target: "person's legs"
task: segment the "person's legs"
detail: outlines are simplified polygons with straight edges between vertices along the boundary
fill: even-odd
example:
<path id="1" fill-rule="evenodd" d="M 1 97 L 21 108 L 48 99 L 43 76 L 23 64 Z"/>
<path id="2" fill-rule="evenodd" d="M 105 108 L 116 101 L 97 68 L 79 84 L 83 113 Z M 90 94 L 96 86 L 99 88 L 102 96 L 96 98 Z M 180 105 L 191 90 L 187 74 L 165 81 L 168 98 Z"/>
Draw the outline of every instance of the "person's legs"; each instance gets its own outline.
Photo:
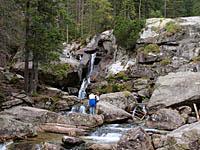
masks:
<path id="1" fill-rule="evenodd" d="M 95 107 L 90 107 L 90 114 L 94 115 L 95 113 Z"/>

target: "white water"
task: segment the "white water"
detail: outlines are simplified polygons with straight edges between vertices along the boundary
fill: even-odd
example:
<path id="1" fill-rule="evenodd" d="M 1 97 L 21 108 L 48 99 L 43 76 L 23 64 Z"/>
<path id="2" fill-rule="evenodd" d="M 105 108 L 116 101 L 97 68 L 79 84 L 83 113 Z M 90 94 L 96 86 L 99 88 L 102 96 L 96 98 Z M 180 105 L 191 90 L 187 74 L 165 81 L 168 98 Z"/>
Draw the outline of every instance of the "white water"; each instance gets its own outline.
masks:
<path id="1" fill-rule="evenodd" d="M 92 54 L 91 53 L 89 67 L 88 72 L 86 76 L 86 78 L 84 78 L 79 91 L 78 96 L 79 99 L 84 99 L 86 96 L 86 90 L 88 86 L 90 83 L 90 78 L 92 74 L 94 68 L 94 64 L 96 56 L 96 53 Z"/>
<path id="2" fill-rule="evenodd" d="M 81 137 L 84 139 L 92 142 L 105 144 L 106 143 L 117 143 L 120 139 L 123 133 L 124 133 L 128 130 L 131 129 L 132 125 L 128 124 L 108 124 L 110 125 L 105 125 L 99 128 L 94 132 L 92 133 L 88 136 Z"/>
<path id="3" fill-rule="evenodd" d="M 8 146 L 14 142 L 8 142 L 6 143 L 0 143 L 0 150 L 7 150 L 7 146 Z"/>

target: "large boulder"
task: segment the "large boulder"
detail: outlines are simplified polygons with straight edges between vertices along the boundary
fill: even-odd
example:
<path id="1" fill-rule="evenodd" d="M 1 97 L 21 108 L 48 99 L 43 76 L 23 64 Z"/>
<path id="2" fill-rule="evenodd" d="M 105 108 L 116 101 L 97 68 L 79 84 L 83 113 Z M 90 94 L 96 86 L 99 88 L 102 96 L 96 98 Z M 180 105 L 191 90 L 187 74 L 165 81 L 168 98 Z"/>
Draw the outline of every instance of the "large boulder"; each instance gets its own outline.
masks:
<path id="1" fill-rule="evenodd" d="M 132 117 L 131 114 L 128 113 L 122 109 L 119 108 L 107 102 L 99 101 L 101 102 L 97 103 L 97 108 L 98 114 L 102 114 L 104 117 L 105 122 L 112 123 L 110 122 L 122 121 L 126 120 Z"/>
<path id="2" fill-rule="evenodd" d="M 150 128 L 154 128 L 166 130 L 171 130 L 176 129 L 184 124 L 185 122 L 184 117 L 183 119 L 177 110 L 167 109 L 161 109 L 159 110 L 155 113 L 151 115 L 149 119 L 147 120 L 146 125 L 146 126 Z"/>
<path id="3" fill-rule="evenodd" d="M 172 106 L 177 106 L 181 105 L 188 104 L 192 105 L 192 103 L 199 103 L 200 95 L 200 73 L 198 72 L 179 72 L 175 73 L 171 73 L 165 76 L 163 76 L 159 77 L 156 83 L 154 92 L 153 93 L 148 104 L 148 106 L 150 109 L 150 111 L 157 110 L 157 109 Z"/>
<path id="4" fill-rule="evenodd" d="M 46 123 L 52 123 L 65 124 L 70 125 L 83 126 L 91 128 L 98 126 L 102 124 L 103 124 L 103 116 L 101 115 L 92 115 L 77 113 L 69 113 L 68 115 L 64 116 L 54 112 L 49 111 L 44 109 L 40 109 L 31 107 L 25 107 L 19 106 L 3 111 L 5 112 L 1 112 L 1 114 L 8 114 L 13 116 L 17 119 L 24 122 L 29 123 L 30 123 L 36 126 Z"/>
<path id="5" fill-rule="evenodd" d="M 3 114 L 8 114 L 13 116 L 18 120 L 22 121 L 23 122 L 30 123 L 37 126 L 38 125 L 45 123 L 53 123 L 68 124 L 71 122 L 67 118 L 63 116 L 58 114 L 58 113 L 53 112 L 43 109 L 41 109 L 30 107 L 17 106 L 10 109 L 6 110 L 3 112 L 0 113 Z"/>
<path id="6" fill-rule="evenodd" d="M 34 127 L 29 123 L 25 123 L 17 120 L 13 117 L 6 115 L 0 115 L 0 143 L 11 139 L 22 139 L 27 137 L 31 137 L 36 135 L 36 131 Z"/>
<path id="7" fill-rule="evenodd" d="M 200 144 L 199 146 L 200 138 L 200 122 L 195 122 L 197 123 L 189 124 L 185 125 L 167 134 L 162 140 L 164 140 L 163 147 L 162 147 L 157 150 L 172 150 L 170 149 L 179 150 L 196 150 L 200 149 Z"/>
<path id="8" fill-rule="evenodd" d="M 117 107 L 125 110 L 126 109 L 130 107 L 134 107 L 135 103 L 136 102 L 134 97 L 130 92 L 126 91 L 122 92 L 120 92 L 112 93 L 104 94 L 100 96 L 100 101 L 108 102 L 109 103 Z"/>
<path id="9" fill-rule="evenodd" d="M 81 126 L 85 127 L 92 128 L 102 125 L 104 123 L 104 119 L 103 115 L 94 115 L 79 113 L 69 113 L 66 117 L 70 122 L 71 125 Z"/>
<path id="10" fill-rule="evenodd" d="M 122 136 L 120 140 L 117 144 L 117 150 L 154 150 L 153 146 L 152 145 L 150 136 L 140 127 L 137 127 L 127 131 L 127 133 L 126 133 Z"/>

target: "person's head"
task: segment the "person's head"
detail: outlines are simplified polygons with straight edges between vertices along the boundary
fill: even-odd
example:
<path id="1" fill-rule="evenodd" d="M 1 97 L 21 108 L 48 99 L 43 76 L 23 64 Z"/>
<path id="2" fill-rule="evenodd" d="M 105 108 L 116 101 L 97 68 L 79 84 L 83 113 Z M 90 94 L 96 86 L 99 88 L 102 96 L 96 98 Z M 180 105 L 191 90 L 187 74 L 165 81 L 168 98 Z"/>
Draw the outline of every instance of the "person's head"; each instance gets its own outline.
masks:
<path id="1" fill-rule="evenodd" d="M 96 95 L 100 95 L 100 93 L 98 92 L 96 92 Z"/>

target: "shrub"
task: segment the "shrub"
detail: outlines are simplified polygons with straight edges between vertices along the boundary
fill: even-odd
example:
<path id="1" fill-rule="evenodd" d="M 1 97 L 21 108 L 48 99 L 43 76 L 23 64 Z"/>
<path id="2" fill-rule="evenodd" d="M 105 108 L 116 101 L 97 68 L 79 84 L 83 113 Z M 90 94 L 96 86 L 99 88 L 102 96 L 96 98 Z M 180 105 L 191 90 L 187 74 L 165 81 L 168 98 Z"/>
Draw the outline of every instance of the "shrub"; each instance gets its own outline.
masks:
<path id="1" fill-rule="evenodd" d="M 58 78 L 61 79 L 65 76 L 68 71 L 69 71 L 70 67 L 68 64 L 46 64 L 48 65 L 43 65 L 42 68 L 44 72 L 50 73 L 54 75 Z"/>
<path id="2" fill-rule="evenodd" d="M 152 53 L 160 53 L 160 47 L 156 44 L 150 44 L 146 46 L 145 45 L 144 52 L 146 54 L 147 54 L 151 52 Z"/>
<path id="3" fill-rule="evenodd" d="M 180 25 L 175 23 L 175 22 L 170 21 L 170 22 L 167 23 L 165 27 L 164 27 L 167 32 L 173 34 L 180 31 L 181 29 Z"/>

